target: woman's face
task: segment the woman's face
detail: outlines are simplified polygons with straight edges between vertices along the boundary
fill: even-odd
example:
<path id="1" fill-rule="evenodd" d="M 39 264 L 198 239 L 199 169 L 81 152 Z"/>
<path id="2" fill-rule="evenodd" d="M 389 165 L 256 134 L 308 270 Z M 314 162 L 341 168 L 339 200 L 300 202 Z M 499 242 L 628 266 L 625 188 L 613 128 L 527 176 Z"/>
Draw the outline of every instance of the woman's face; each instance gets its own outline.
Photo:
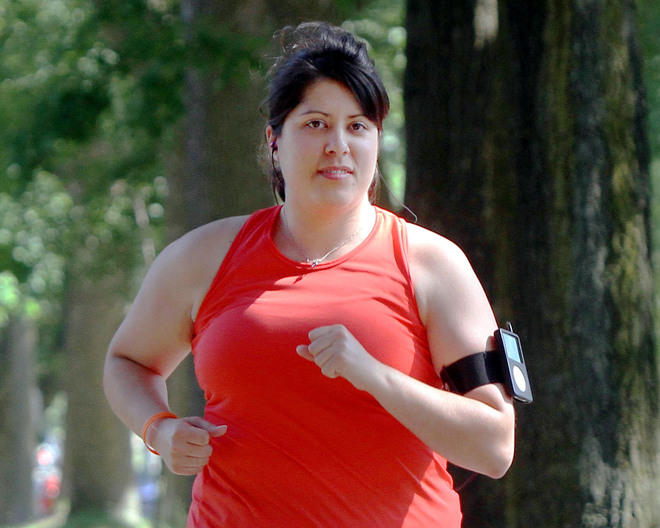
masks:
<path id="1" fill-rule="evenodd" d="M 285 183 L 287 201 L 304 205 L 347 207 L 354 206 L 364 200 L 368 201 L 368 191 L 376 171 L 379 140 L 379 131 L 375 123 L 366 117 L 352 92 L 340 83 L 329 80 L 319 80 L 308 88 L 302 101 L 286 118 L 280 136 L 275 138 L 271 127 L 267 130 L 268 142 L 277 141 L 276 158 L 279 162 Z"/>

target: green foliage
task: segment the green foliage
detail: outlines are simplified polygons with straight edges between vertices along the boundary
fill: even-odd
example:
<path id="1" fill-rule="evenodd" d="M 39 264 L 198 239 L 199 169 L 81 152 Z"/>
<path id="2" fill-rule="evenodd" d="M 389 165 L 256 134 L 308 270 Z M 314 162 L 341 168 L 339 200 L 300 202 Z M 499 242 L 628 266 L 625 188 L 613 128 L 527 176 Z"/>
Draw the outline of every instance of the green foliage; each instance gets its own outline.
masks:
<path id="1" fill-rule="evenodd" d="M 29 314 L 39 322 L 42 358 L 56 350 L 67 274 L 76 273 L 90 278 L 119 266 L 135 267 L 151 260 L 155 252 L 167 189 L 158 157 L 161 131 L 174 119 L 171 110 L 146 118 L 151 109 L 170 106 L 167 101 L 145 110 L 144 78 L 154 77 L 146 67 L 134 74 L 106 35 L 93 3 L 83 0 L 11 0 L 0 4 L 0 227 L 0 329 L 11 313 Z M 166 84 L 163 93 L 176 90 Z M 50 359 L 41 365 L 57 365 Z M 148 2 L 155 7 L 163 2 Z"/>
<path id="2" fill-rule="evenodd" d="M 116 76 L 122 80 L 121 98 L 124 113 L 123 118 L 130 127 L 143 130 L 153 137 L 158 137 L 166 126 L 179 118 L 183 111 L 182 98 L 183 66 L 185 59 L 185 46 L 178 0 L 105 0 L 97 3 L 97 7 L 92 16 L 92 25 L 97 37 L 103 38 L 120 58 L 115 69 Z"/>
<path id="3" fill-rule="evenodd" d="M 0 274 L 0 326 L 4 326 L 10 313 L 14 311 L 21 311 L 35 318 L 52 315 L 54 311 L 53 299 L 62 291 L 64 271 L 64 261 L 60 251 L 60 243 L 71 223 L 70 216 L 73 202 L 58 180 L 52 174 L 40 171 L 22 194 L 15 199 L 6 193 L 0 193 L 0 269 L 4 270 Z"/>
<path id="4" fill-rule="evenodd" d="M 0 159 L 5 167 L 14 167 L 5 182 L 10 184 L 28 180 L 36 168 L 41 167 L 52 170 L 48 160 L 58 138 L 81 140 L 94 130 L 99 114 L 110 104 L 105 84 L 109 70 L 117 60 L 115 53 L 93 42 L 83 43 L 89 39 L 85 31 L 90 15 L 89 4 L 83 0 L 11 0 L 0 9 L 0 74 L 3 80 L 0 86 L 0 120 L 5 126 L 2 132 L 3 139 Z"/>

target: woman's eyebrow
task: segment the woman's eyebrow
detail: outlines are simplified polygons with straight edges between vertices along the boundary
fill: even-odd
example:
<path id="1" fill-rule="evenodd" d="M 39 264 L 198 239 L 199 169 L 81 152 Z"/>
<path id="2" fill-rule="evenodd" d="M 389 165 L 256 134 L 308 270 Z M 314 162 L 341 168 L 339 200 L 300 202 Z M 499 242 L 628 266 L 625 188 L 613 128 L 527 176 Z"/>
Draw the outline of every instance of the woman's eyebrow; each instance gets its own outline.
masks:
<path id="1" fill-rule="evenodd" d="M 311 114 L 319 114 L 329 118 L 330 114 L 321 110 L 317 110 L 311 109 L 301 112 L 300 115 L 303 116 Z M 349 115 L 348 118 L 352 119 L 362 117 L 367 117 L 362 113 L 361 113 L 353 115 Z"/>
<path id="2" fill-rule="evenodd" d="M 323 115 L 324 116 L 329 116 L 330 114 L 326 112 L 319 110 L 310 109 L 300 113 L 300 115 L 319 114 Z"/>

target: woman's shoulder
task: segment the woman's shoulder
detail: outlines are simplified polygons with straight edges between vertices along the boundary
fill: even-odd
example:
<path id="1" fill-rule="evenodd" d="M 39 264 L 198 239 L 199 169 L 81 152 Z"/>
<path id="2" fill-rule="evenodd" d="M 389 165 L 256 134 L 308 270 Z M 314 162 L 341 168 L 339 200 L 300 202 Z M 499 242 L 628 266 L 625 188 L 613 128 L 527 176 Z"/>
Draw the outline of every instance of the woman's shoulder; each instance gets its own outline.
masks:
<path id="1" fill-rule="evenodd" d="M 452 241 L 437 233 L 416 223 L 412 223 L 392 211 L 378 207 L 376 207 L 377 212 L 391 224 L 396 225 L 395 229 L 401 229 L 406 242 L 406 256 L 410 264 L 433 267 L 441 261 L 458 262 L 462 264 L 465 256 L 462 250 Z"/>
<path id="2" fill-rule="evenodd" d="M 226 252 L 233 241 L 248 219 L 249 215 L 229 217 L 217 220 L 204 225 L 192 230 L 173 243 L 181 247 L 177 249 L 188 251 L 194 253 L 198 256 L 208 252 L 211 246 L 215 246 L 216 251 Z"/>
<path id="3" fill-rule="evenodd" d="M 216 263 L 221 262 L 235 238 L 242 228 L 249 217 L 249 215 L 229 217 L 214 221 L 194 229 L 190 231 L 168 245 L 158 257 L 170 261 L 174 264 L 179 263 L 186 267 L 201 264 L 209 260 Z"/>
<path id="4" fill-rule="evenodd" d="M 214 221 L 192 230 L 169 244 L 158 256 L 149 273 L 153 275 L 156 287 L 165 287 L 187 306 L 186 310 L 194 317 L 206 293 L 234 240 L 250 216 L 233 216 Z"/>
<path id="5" fill-rule="evenodd" d="M 467 306 L 481 306 L 484 297 L 482 287 L 464 251 L 456 244 L 445 237 L 417 225 L 408 225 L 408 258 L 411 276 L 420 312 L 424 320 L 428 322 L 429 318 L 436 317 L 447 319 L 454 312 L 467 312 Z"/>
<path id="6" fill-rule="evenodd" d="M 182 298 L 188 299 L 192 306 L 197 305 L 213 279 L 219 267 L 230 248 L 232 243 L 250 216 L 235 216 L 217 220 L 192 230 L 169 244 L 158 256 L 152 265 L 147 277 L 156 287 L 164 286 L 176 293 Z"/>
<path id="7" fill-rule="evenodd" d="M 414 224 L 407 223 L 407 233 L 409 252 L 409 257 L 412 264 L 426 268 L 428 267 L 433 268 L 440 265 L 444 267 L 449 266 L 456 266 L 461 267 L 469 265 L 465 254 L 459 246 L 447 238 L 424 227 Z"/>

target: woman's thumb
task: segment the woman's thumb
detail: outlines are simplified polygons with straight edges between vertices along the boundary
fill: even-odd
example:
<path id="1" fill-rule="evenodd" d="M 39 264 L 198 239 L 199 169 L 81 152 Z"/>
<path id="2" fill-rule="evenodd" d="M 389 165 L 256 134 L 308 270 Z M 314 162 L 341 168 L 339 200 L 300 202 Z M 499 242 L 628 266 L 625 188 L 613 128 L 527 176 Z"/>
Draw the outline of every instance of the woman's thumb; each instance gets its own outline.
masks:
<path id="1" fill-rule="evenodd" d="M 224 435 L 227 431 L 228 428 L 227 425 L 216 425 L 209 422 L 200 417 L 193 417 L 188 420 L 191 424 L 208 432 L 211 437 L 218 437 Z"/>
<path id="2" fill-rule="evenodd" d="M 212 425 L 211 429 L 207 429 L 211 437 L 218 437 L 224 435 L 227 431 L 229 426 L 225 425 Z"/>

